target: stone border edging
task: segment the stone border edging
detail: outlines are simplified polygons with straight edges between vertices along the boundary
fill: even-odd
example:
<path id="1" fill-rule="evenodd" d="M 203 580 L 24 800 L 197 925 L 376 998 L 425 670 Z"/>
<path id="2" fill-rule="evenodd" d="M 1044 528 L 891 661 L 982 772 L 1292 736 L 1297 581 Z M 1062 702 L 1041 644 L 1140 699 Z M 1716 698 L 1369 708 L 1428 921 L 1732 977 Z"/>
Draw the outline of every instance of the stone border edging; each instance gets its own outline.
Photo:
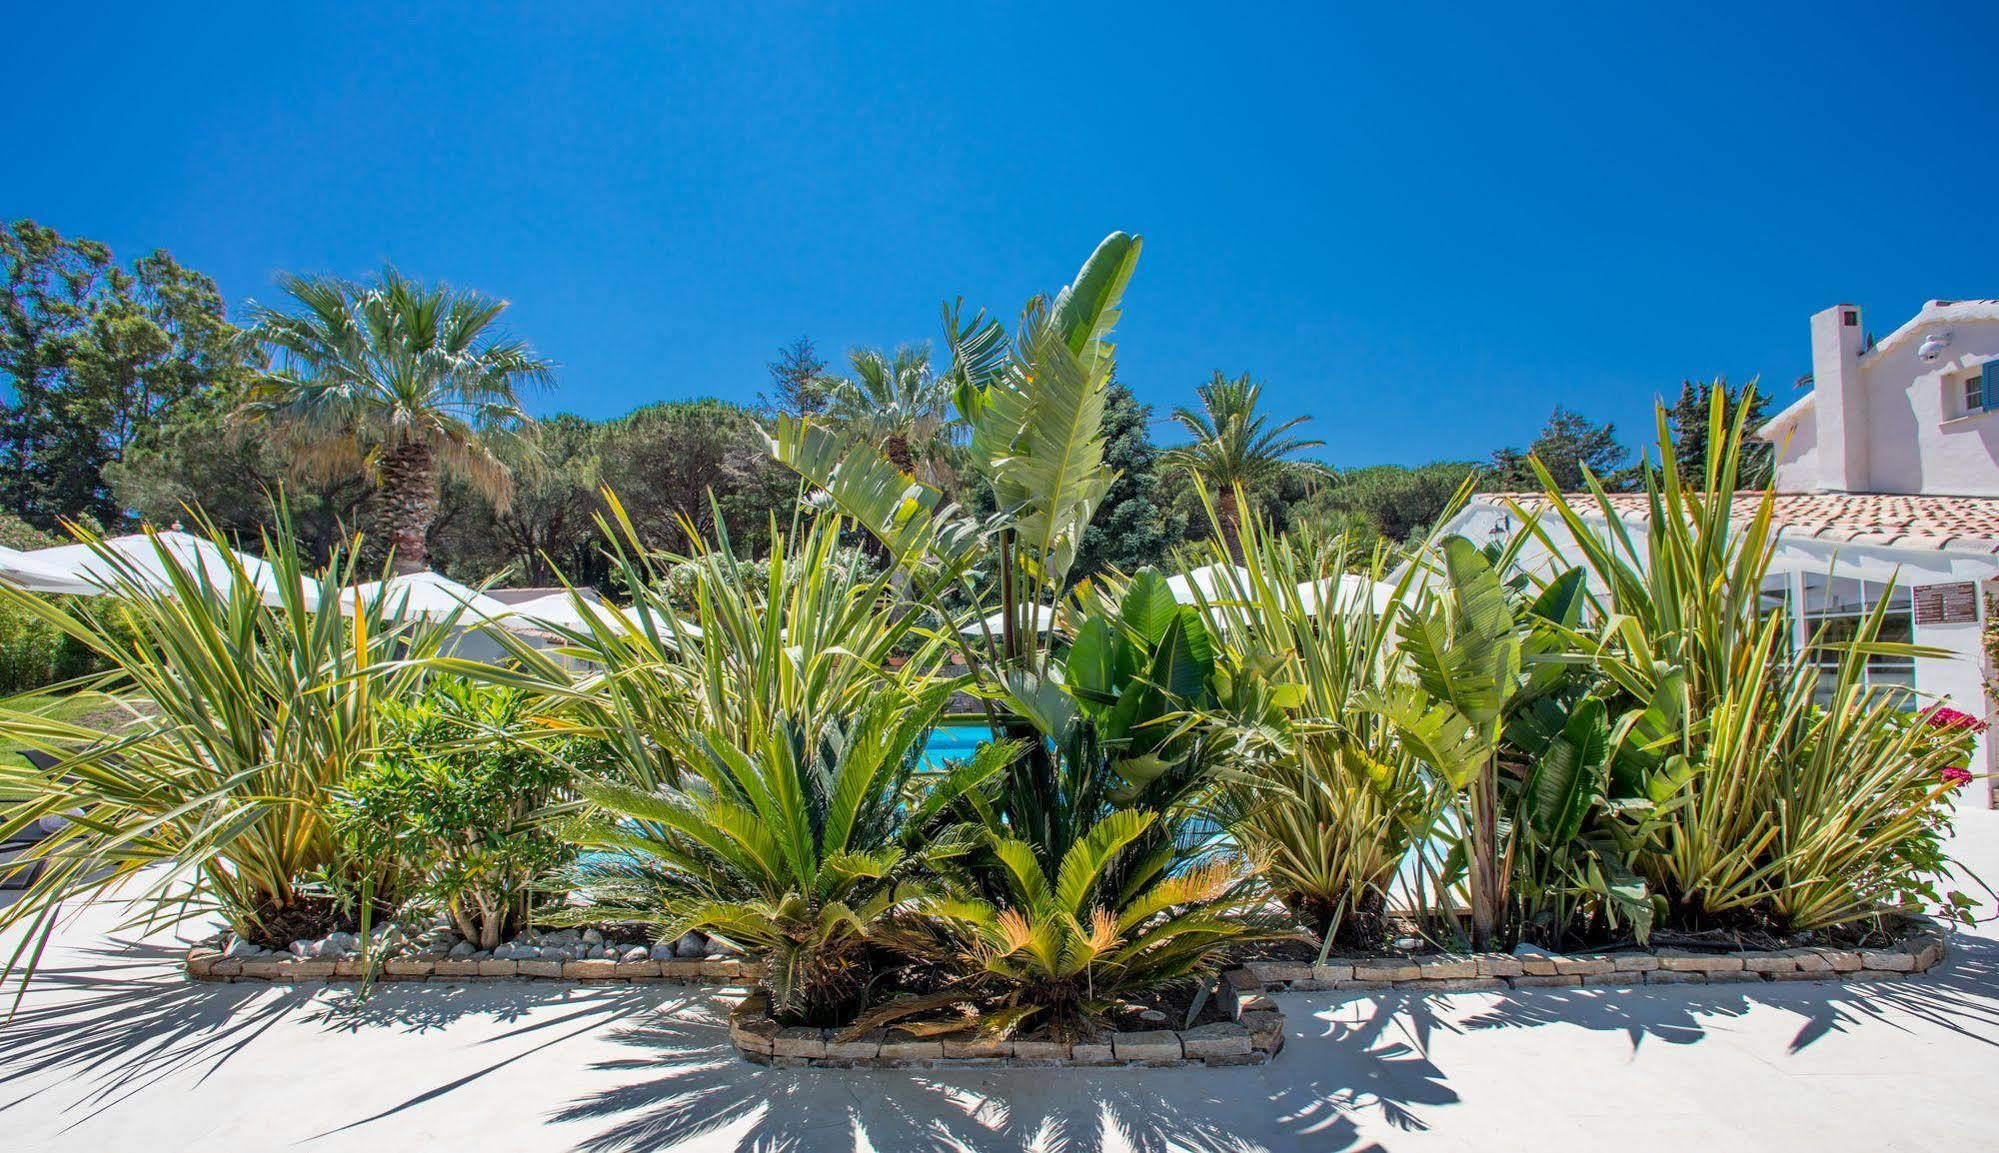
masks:
<path id="1" fill-rule="evenodd" d="M 1274 1007 L 1238 1013 L 1238 1019 L 1181 1029 L 1112 1032 L 1103 1040 L 1071 1043 L 1046 1040 L 967 1038 L 926 1039 L 890 1036 L 890 1030 L 879 1029 L 848 1039 L 840 1029 L 782 1027 L 769 1013 L 768 993 L 758 989 L 733 1007 L 729 1019 L 731 1042 L 743 1058 L 756 1064 L 790 1068 L 889 1068 L 990 1066 L 1061 1067 L 1103 1067 L 1242 1066 L 1268 1063 L 1284 1045 L 1284 1017 Z"/>
<path id="2" fill-rule="evenodd" d="M 1425 954 L 1402 957 L 1361 958 L 1324 964 L 1276 961 L 1249 961 L 1223 975 L 1227 1006 L 1235 1016 L 1276 1008 L 1266 994 L 1276 991 L 1415 989 L 1430 992 L 1462 992 L 1517 988 L 1691 984 L 1769 981 L 1877 980 L 1902 978 L 1929 970 L 1944 957 L 1947 941 L 1945 930 L 1930 918 L 1909 918 L 1909 934 L 1892 946 L 1876 949 L 1817 947 L 1711 953 L 1680 949 L 1625 953 L 1555 954 Z"/>
<path id="3" fill-rule="evenodd" d="M 379 981 L 410 982 L 432 980 L 564 980 L 590 984 L 642 982 L 732 985 L 744 984 L 760 976 L 759 966 L 744 958 L 652 960 L 633 962 L 610 959 L 567 960 L 472 960 L 399 956 L 380 961 L 372 979 Z M 185 963 L 188 976 L 195 980 L 227 982 L 251 979 L 276 982 L 318 980 L 360 980 L 365 972 L 360 956 L 309 959 L 286 955 L 249 958 L 228 957 L 214 947 L 197 945 L 187 951 Z"/>

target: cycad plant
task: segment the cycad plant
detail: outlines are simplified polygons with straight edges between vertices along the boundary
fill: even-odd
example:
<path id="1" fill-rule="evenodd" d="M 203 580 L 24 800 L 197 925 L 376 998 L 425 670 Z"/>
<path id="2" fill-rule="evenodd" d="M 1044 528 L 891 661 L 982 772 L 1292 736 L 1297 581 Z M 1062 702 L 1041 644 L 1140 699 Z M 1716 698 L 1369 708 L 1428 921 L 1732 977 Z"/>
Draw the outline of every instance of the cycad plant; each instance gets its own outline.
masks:
<path id="1" fill-rule="evenodd" d="M 1156 823 L 1155 814 L 1128 810 L 1107 815 L 1076 840 L 1053 871 L 1045 867 L 1033 845 L 999 835 L 990 842 L 997 892 L 989 896 L 929 895 L 898 925 L 893 940 L 940 988 L 887 1003 L 862 1016 L 852 1028 L 860 1031 L 892 1023 L 919 1036 L 971 1031 L 998 1036 L 1037 1031 L 1065 1041 L 1095 1035 L 1117 1010 L 1137 1000 L 1214 977 L 1222 948 L 1270 935 L 1269 925 L 1248 914 L 1256 899 L 1222 860 L 1175 872 L 1156 869 L 1118 881 L 1112 877 L 1114 863 Z"/>
<path id="2" fill-rule="evenodd" d="M 1014 750 L 993 744 L 944 775 L 917 775 L 922 736 L 936 722 L 954 686 L 950 681 L 882 684 L 854 714 L 820 728 L 815 735 L 784 719 L 749 741 L 709 724 L 675 736 L 686 774 L 677 788 L 649 792 L 612 781 L 587 780 L 579 787 L 608 817 L 577 834 L 585 855 L 561 884 L 591 900 L 576 916 L 650 924 L 663 940 L 693 929 L 726 938 L 763 962 L 775 1013 L 786 1022 L 828 1024 L 849 1019 L 860 1006 L 875 970 L 870 953 L 890 914 L 929 893 L 946 860 L 966 847 L 944 816 L 956 800 L 997 772 Z"/>
<path id="3" fill-rule="evenodd" d="M 324 571 L 309 573 L 289 534 L 278 532 L 262 540 L 271 575 L 264 590 L 214 532 L 225 567 L 194 563 L 160 543 L 151 561 L 171 582 L 160 589 L 131 560 L 89 536 L 114 606 L 78 612 L 56 601 L 0 584 L 0 602 L 67 635 L 111 666 L 108 672 L 68 687 L 105 694 L 132 705 L 131 723 L 116 729 L 61 722 L 15 708 L 0 709 L 0 737 L 54 758 L 49 768 L 0 764 L 0 798 L 9 802 L 0 838 L 43 816 L 71 814 L 72 820 L 28 851 L 47 865 L 30 890 L 0 913 L 0 927 L 30 925 L 29 942 L 50 927 L 58 907 L 137 884 L 134 918 L 167 921 L 218 911 L 239 935 L 281 946 L 346 916 L 312 889 L 311 878 L 339 877 L 361 892 L 372 864 L 343 856 L 331 831 L 332 794 L 380 745 L 385 705 L 414 698 L 454 621 L 389 620 L 378 601 L 334 611 L 354 566 L 341 554 Z"/>

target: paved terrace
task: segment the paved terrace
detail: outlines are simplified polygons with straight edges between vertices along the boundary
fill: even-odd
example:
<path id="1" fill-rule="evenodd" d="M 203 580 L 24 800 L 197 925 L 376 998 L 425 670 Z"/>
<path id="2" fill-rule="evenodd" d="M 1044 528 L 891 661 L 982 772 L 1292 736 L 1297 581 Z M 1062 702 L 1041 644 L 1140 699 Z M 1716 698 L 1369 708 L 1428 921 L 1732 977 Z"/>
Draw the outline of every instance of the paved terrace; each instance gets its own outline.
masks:
<path id="1" fill-rule="evenodd" d="M 1563 1151 L 1634 1146 L 1722 1153 L 1738 1150 L 1962 1150 L 1999 1145 L 1999 939 L 1989 927 L 1959 941 L 1949 962 L 1919 980 L 1861 986 L 1793 984 L 1550 990 L 1432 996 L 1285 993 L 1292 1038 L 1274 1065 L 1234 1070 L 777 1071 L 742 1064 L 727 1046 L 720 1000 L 698 990 L 629 987 L 570 990 L 528 984 L 387 986 L 362 1003 L 349 988 L 192 984 L 178 974 L 176 941 L 119 933 L 108 909 L 68 925 L 17 1013 L 0 1027 L 0 1150 L 576 1150 L 599 1153 L 651 1150 L 1509 1150 Z M 1975 811 L 1959 819 L 1959 854 L 1985 877 L 1999 877 L 1999 813 Z"/>

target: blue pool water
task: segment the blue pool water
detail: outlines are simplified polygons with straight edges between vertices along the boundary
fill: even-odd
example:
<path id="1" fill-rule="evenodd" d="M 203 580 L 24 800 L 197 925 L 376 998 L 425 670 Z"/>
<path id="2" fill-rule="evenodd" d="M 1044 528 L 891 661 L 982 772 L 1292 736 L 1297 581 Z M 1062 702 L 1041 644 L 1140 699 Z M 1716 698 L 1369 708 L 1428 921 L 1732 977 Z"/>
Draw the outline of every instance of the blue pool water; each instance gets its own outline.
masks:
<path id="1" fill-rule="evenodd" d="M 942 724 L 933 729 L 921 753 L 920 767 L 921 771 L 942 771 L 950 763 L 970 758 L 979 746 L 990 738 L 990 730 L 984 722 Z"/>

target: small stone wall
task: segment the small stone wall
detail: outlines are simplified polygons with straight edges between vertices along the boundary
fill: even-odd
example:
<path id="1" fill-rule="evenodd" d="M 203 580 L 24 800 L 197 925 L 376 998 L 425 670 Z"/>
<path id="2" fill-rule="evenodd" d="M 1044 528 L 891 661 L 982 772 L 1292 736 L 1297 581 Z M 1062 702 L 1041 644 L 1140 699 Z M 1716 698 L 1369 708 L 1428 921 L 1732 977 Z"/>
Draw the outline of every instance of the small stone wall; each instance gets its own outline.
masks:
<path id="1" fill-rule="evenodd" d="M 758 990 L 738 1004 L 730 1015 L 730 1039 L 743 1058 L 761 1065 L 816 1068 L 993 1066 L 1235 1066 L 1267 1063 L 1284 1045 L 1284 1018 L 1274 1007 L 1245 1012 L 1235 1021 L 1212 1023 L 1179 1030 L 1119 1031 L 1092 1041 L 1075 1043 L 1024 1039 L 1001 1040 L 973 1037 L 920 1039 L 881 1029 L 851 1037 L 841 1029 L 782 1027 L 770 1015 L 767 994 Z"/>
<path id="2" fill-rule="evenodd" d="M 564 980 L 595 984 L 635 982 L 736 985 L 754 981 L 761 973 L 756 963 L 740 957 L 630 961 L 606 959 L 564 960 L 534 959 L 517 960 L 432 958 L 393 956 L 377 963 L 373 981 Z M 360 980 L 365 970 L 358 955 L 330 959 L 277 954 L 246 958 L 228 956 L 212 946 L 194 946 L 186 954 L 186 971 L 192 979 L 211 981 L 259 981 Z"/>
<path id="3" fill-rule="evenodd" d="M 1767 951 L 1707 952 L 1679 949 L 1608 953 L 1438 954 L 1335 960 L 1325 964 L 1280 961 L 1250 961 L 1224 975 L 1231 1011 L 1239 1016 L 1276 1007 L 1266 994 L 1277 991 L 1413 989 L 1432 993 L 1556 987 L 1666 985 L 1777 981 L 1868 981 L 1906 977 L 1930 969 L 1944 957 L 1947 937 L 1942 927 L 1927 918 L 1911 920 L 1907 937 L 1895 945 L 1877 949 L 1809 947 Z"/>

